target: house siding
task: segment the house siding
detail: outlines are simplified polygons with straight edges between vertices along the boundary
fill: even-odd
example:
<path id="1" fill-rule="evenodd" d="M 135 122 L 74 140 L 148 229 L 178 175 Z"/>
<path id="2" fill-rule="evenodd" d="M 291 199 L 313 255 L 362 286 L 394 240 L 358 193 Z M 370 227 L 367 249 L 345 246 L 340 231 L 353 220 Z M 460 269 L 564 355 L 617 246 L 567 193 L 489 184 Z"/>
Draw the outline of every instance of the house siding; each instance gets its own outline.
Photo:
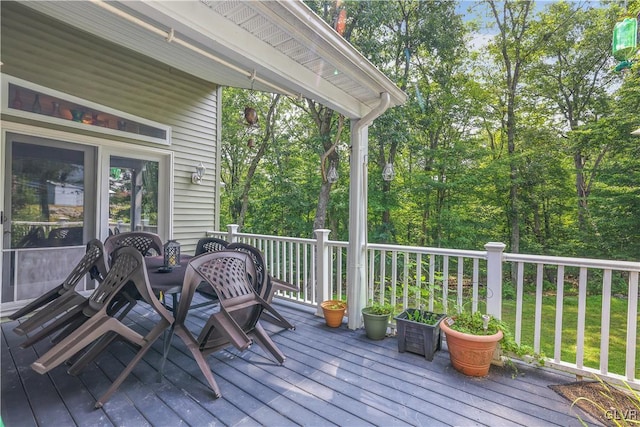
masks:
<path id="1" fill-rule="evenodd" d="M 214 228 L 218 214 L 215 202 L 217 167 L 217 123 L 218 93 L 216 84 L 201 80 L 148 58 L 43 16 L 15 2 L 1 2 L 2 10 L 1 35 L 2 73 L 16 77 L 125 112 L 170 126 L 172 130 L 170 147 L 149 142 L 134 141 L 108 136 L 109 140 L 122 141 L 139 146 L 156 147 L 174 151 L 173 176 L 174 187 L 173 212 L 173 237 L 182 243 L 186 252 L 195 248 L 196 239 L 204 236 L 206 230 Z M 208 170 L 201 185 L 192 185 L 191 174 L 201 160 Z M 38 123 L 39 126 L 57 128 L 57 126 Z"/>

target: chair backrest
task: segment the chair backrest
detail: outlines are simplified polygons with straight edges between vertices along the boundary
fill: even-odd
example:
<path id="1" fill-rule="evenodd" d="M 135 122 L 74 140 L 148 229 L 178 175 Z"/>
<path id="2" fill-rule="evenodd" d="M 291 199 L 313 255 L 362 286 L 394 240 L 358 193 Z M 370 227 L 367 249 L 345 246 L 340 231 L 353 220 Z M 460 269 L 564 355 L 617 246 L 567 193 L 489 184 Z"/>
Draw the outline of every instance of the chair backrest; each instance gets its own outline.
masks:
<path id="1" fill-rule="evenodd" d="M 162 316 L 166 319 L 173 321 L 173 317 L 157 299 L 150 286 L 145 263 L 143 255 L 135 247 L 128 246 L 117 249 L 113 254 L 112 266 L 104 279 L 91 295 L 88 299 L 88 307 L 83 310 L 85 314 L 89 315 L 98 311 L 109 304 L 118 293 L 125 287 L 134 286 L 142 298 L 149 304 Z"/>
<path id="2" fill-rule="evenodd" d="M 104 279 L 88 298 L 89 308 L 84 310 L 89 317 L 89 313 L 94 313 L 100 310 L 104 306 L 109 304 L 116 294 L 128 283 L 133 280 L 134 272 L 144 269 L 144 262 L 141 255 L 135 248 L 129 247 L 122 247 L 113 252 L 111 266 L 109 271 Z"/>
<path id="3" fill-rule="evenodd" d="M 62 287 L 66 290 L 74 288 L 81 279 L 88 273 L 90 274 L 91 278 L 101 281 L 106 277 L 108 269 L 103 245 L 101 241 L 97 239 L 93 239 L 87 243 L 85 255 L 82 258 L 63 282 Z"/>
<path id="4" fill-rule="evenodd" d="M 247 253 L 226 250 L 201 255 L 192 259 L 189 264 L 189 268 L 193 268 L 200 277 L 192 277 L 189 283 L 184 284 L 190 289 L 195 289 L 203 280 L 213 287 L 220 301 L 221 309 L 229 312 L 241 329 L 246 332 L 253 330 L 264 308 L 255 290 L 257 275 L 253 261 Z M 176 319 L 184 320 L 186 313 L 178 313 Z M 178 312 L 188 310 L 186 306 L 180 305 Z M 188 281 L 191 275 L 187 274 L 184 281 Z"/>
<path id="5" fill-rule="evenodd" d="M 256 288 L 257 293 L 262 297 L 266 299 L 266 295 L 270 292 L 270 281 L 268 276 L 263 253 L 257 248 L 246 243 L 234 242 L 227 245 L 227 250 L 232 250 L 248 254 L 252 259 L 254 263 L 257 275 Z"/>
<path id="6" fill-rule="evenodd" d="M 139 251 L 143 256 L 147 256 L 150 250 L 154 250 L 159 255 L 163 255 L 163 245 L 161 239 L 157 234 L 148 232 L 125 232 L 108 236 L 104 244 L 105 252 L 110 256 L 116 250 L 122 247 L 133 247 Z"/>
<path id="7" fill-rule="evenodd" d="M 196 256 L 205 253 L 215 252 L 223 250 L 228 246 L 228 242 L 222 239 L 217 238 L 213 237 L 208 237 L 206 238 L 201 238 L 197 243 L 195 254 Z"/>

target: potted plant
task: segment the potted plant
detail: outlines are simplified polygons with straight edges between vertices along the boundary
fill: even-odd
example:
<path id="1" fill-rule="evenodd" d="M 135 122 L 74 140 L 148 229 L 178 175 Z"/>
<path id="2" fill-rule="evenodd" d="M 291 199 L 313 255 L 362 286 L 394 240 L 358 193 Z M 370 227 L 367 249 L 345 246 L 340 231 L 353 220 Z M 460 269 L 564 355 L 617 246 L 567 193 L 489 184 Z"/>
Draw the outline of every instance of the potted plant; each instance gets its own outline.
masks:
<path id="1" fill-rule="evenodd" d="M 321 303 L 321 306 L 327 326 L 336 328 L 340 326 L 342 322 L 347 305 L 345 301 L 337 300 L 326 300 Z"/>
<path id="2" fill-rule="evenodd" d="M 441 324 L 441 329 L 445 334 L 451 362 L 455 369 L 468 376 L 487 376 L 498 343 L 500 343 L 503 351 L 514 354 L 518 356 L 533 355 L 538 362 L 542 362 L 542 356 L 534 353 L 533 349 L 527 346 L 518 345 L 513 338 L 507 325 L 503 322 L 490 315 L 484 315 L 479 312 L 471 313 L 462 309 L 456 316 L 446 318 Z"/>
<path id="3" fill-rule="evenodd" d="M 394 309 L 391 304 L 373 301 L 370 305 L 362 309 L 363 318 L 366 335 L 369 339 L 376 340 L 380 340 L 385 338 L 389 322 L 389 316 L 393 313 Z"/>
<path id="4" fill-rule="evenodd" d="M 424 356 L 426 360 L 432 361 L 435 353 L 440 347 L 440 324 L 446 315 L 425 310 L 413 308 L 409 308 L 395 317 L 397 328 L 398 351 L 403 352 L 407 351 L 419 354 Z"/>

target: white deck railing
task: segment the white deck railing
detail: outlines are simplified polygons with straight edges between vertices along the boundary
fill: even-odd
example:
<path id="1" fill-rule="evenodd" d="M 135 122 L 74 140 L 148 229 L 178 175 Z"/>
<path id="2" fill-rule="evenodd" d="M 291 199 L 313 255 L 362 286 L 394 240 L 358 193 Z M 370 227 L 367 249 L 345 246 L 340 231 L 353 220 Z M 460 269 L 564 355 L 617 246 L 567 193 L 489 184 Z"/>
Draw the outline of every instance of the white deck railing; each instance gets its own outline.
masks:
<path id="1" fill-rule="evenodd" d="M 483 251 L 476 251 L 378 244 L 368 244 L 368 274 L 367 299 L 389 302 L 399 309 L 422 306 L 434 311 L 453 313 L 461 307 L 487 312 L 505 320 L 514 327 L 516 342 L 531 345 L 537 352 L 544 351 L 548 365 L 582 376 L 597 375 L 604 379 L 618 382 L 625 381 L 635 388 L 640 388 L 640 355 L 638 351 L 638 281 L 640 262 L 632 262 L 503 253 L 504 243 L 488 243 Z M 317 239 L 307 239 L 240 233 L 236 225 L 229 225 L 227 232 L 207 232 L 212 236 L 252 244 L 264 252 L 268 269 L 273 276 L 299 286 L 300 294 L 281 294 L 280 298 L 318 308 L 319 302 L 331 298 L 346 299 L 347 243 L 328 240 L 329 230 L 317 230 Z M 612 292 L 614 280 L 618 283 L 618 295 Z M 568 287 L 573 291 L 570 297 L 564 290 Z M 508 282 L 507 277 L 515 277 L 515 283 Z M 598 350 L 588 354 L 587 348 Z M 616 311 L 611 312 L 614 299 Z M 552 321 L 552 327 L 542 325 Z M 575 336 L 568 335 L 574 328 Z M 543 304 L 551 298 L 553 303 Z"/>

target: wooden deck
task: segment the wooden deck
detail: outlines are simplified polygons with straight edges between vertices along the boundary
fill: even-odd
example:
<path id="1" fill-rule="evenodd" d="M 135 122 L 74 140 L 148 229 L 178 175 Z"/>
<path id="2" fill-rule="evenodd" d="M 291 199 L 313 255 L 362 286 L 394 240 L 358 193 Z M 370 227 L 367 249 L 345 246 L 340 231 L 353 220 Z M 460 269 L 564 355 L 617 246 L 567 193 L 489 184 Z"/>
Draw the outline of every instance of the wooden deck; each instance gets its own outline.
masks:
<path id="1" fill-rule="evenodd" d="M 572 377 L 554 371 L 526 366 L 520 367 L 518 378 L 512 378 L 512 370 L 493 366 L 489 376 L 481 379 L 468 378 L 452 370 L 446 350 L 439 351 L 431 363 L 419 355 L 398 352 L 396 339 L 392 337 L 379 341 L 367 340 L 363 330 L 351 331 L 344 327 L 333 329 L 326 327 L 323 320 L 306 311 L 278 304 L 279 311 L 296 324 L 296 331 L 283 330 L 264 324 L 287 357 L 286 364 L 279 366 L 256 345 L 243 354 L 231 349 L 210 355 L 208 361 L 224 396 L 215 400 L 195 362 L 179 339 L 174 340 L 163 381 L 158 383 L 156 368 L 160 359 L 162 344 L 160 339 L 102 409 L 93 409 L 96 397 L 101 395 L 133 354 L 133 349 L 122 343 L 115 343 L 93 364 L 77 377 L 68 375 L 63 365 L 44 376 L 30 370 L 30 364 L 52 344 L 46 342 L 25 350 L 18 348 L 22 338 L 11 332 L 16 322 L 2 323 L 1 366 L 1 416 L 5 426 L 171 426 L 256 425 L 277 426 L 298 425 L 321 426 L 329 425 L 352 426 L 368 425 L 391 426 L 401 425 L 576 426 L 580 425 L 569 403 L 550 389 L 548 385 L 575 381 Z M 138 304 L 130 318 L 140 329 L 148 329 L 152 323 L 145 305 Z M 194 326 L 204 321 L 207 309 L 203 307 L 190 316 Z"/>

